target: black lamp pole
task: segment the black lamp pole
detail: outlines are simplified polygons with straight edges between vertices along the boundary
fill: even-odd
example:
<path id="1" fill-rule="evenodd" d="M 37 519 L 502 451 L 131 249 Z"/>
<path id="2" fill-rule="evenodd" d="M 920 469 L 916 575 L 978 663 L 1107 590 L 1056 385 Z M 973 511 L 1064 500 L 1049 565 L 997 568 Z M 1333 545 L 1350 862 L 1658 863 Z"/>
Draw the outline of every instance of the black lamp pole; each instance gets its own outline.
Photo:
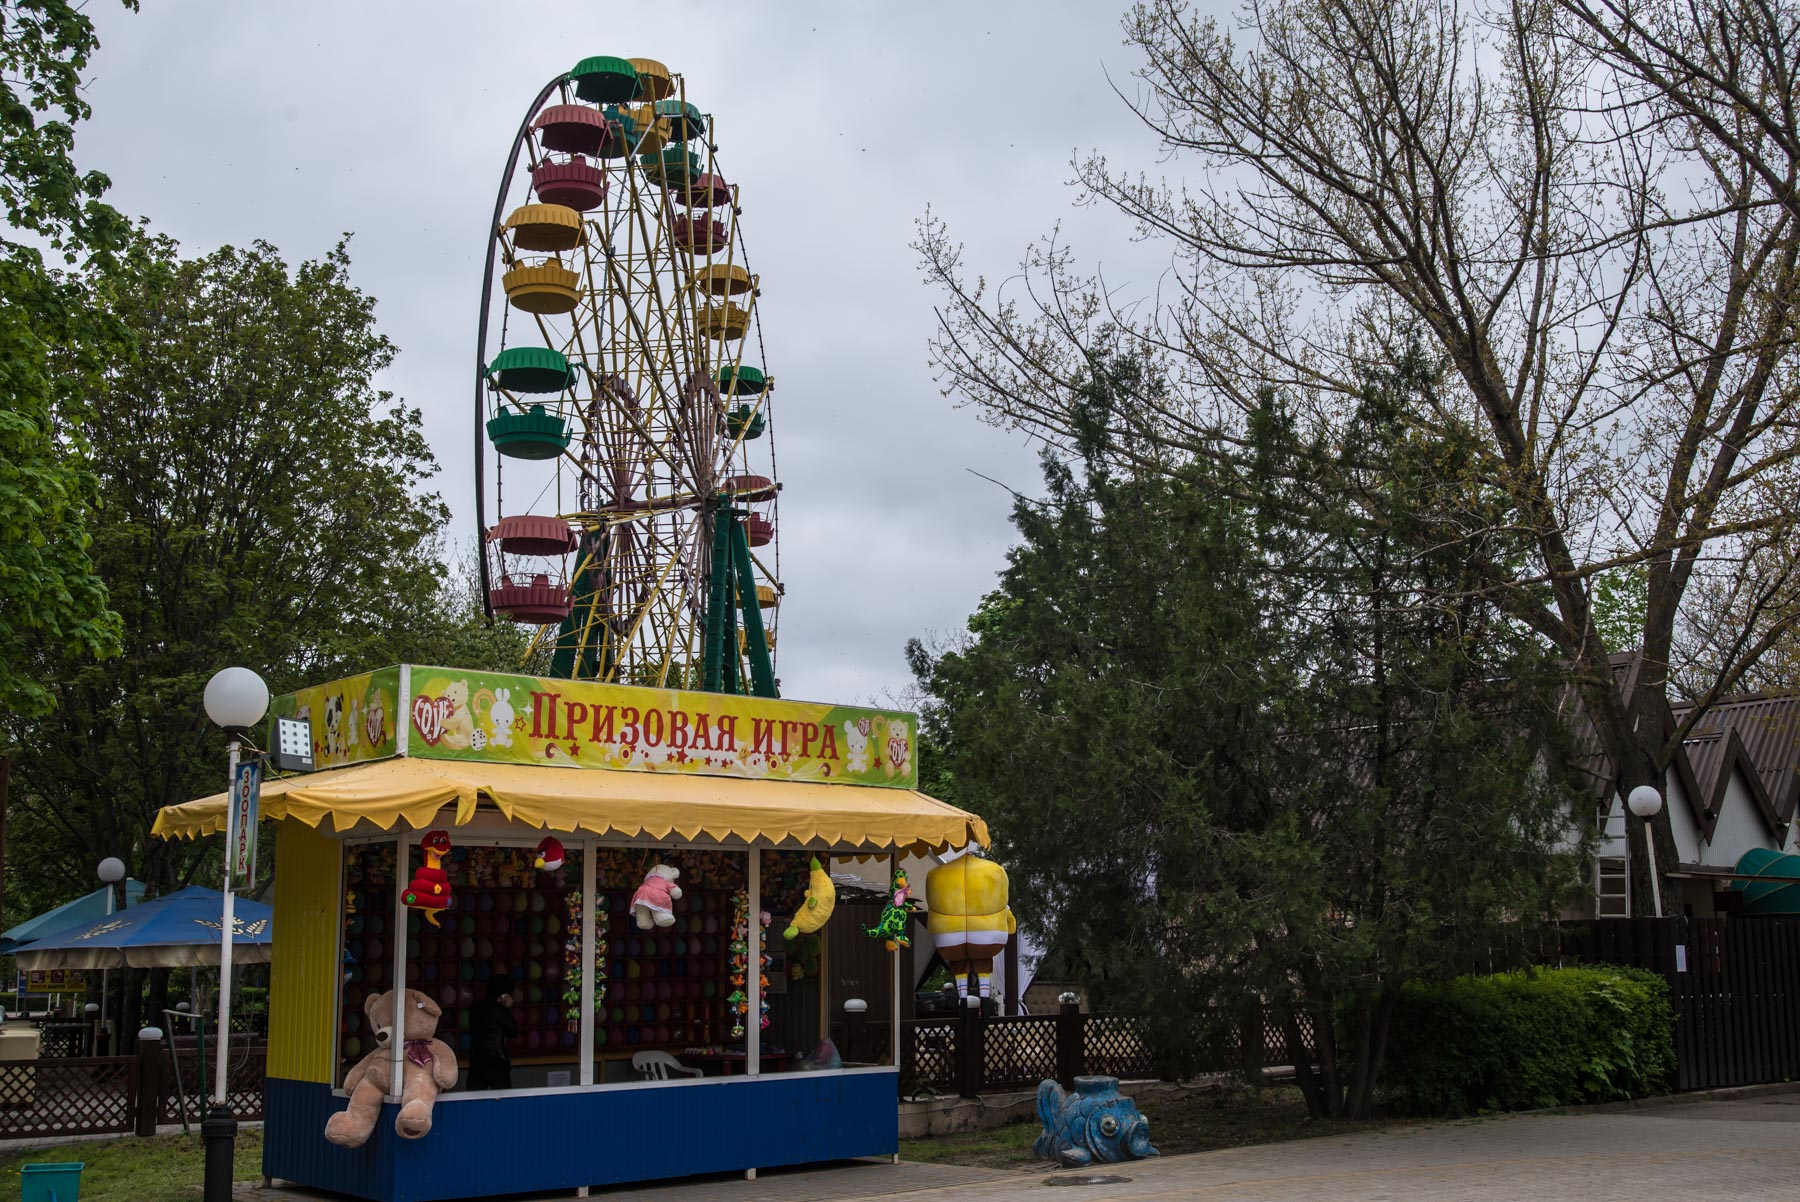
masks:
<path id="1" fill-rule="evenodd" d="M 215 1102 L 208 1109 L 201 1126 L 204 1149 L 204 1171 L 203 1202 L 232 1202 L 236 1136 L 238 1124 L 228 1103 Z"/>

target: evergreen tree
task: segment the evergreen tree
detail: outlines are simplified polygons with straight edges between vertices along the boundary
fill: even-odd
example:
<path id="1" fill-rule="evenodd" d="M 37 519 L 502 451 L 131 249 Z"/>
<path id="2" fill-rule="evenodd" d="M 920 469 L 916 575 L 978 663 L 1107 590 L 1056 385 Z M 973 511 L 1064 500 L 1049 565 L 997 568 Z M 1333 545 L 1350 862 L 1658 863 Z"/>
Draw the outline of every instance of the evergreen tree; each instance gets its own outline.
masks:
<path id="1" fill-rule="evenodd" d="M 1026 928 L 1085 977 L 1100 1004 L 1143 1014 L 1170 1068 L 1195 1068 L 1267 1017 L 1286 1042 L 1268 1052 L 1296 1064 L 1314 1114 L 1363 1115 L 1373 1102 L 1388 1018 L 1402 982 L 1516 959 L 1555 916 L 1576 877 L 1582 843 L 1569 818 L 1579 795 L 1564 781 L 1557 678 L 1527 635 L 1467 591 L 1463 551 L 1449 536 L 1476 508 L 1500 503 L 1472 484 L 1467 434 L 1417 427 L 1408 416 L 1433 374 L 1415 357 L 1367 383 L 1350 439 L 1310 439 L 1269 396 L 1257 425 L 1257 454 L 1280 469 L 1245 478 L 1201 460 L 1172 471 L 1107 468 L 1134 458 L 1085 435 L 1076 462 L 1045 457 L 1047 500 L 1015 507 L 1020 538 L 999 586 L 971 620 L 967 642 L 938 656 L 908 648 L 929 704 L 925 730 L 942 747 L 961 802 L 989 817 Z M 1083 391 L 1103 405 L 1118 369 Z"/>

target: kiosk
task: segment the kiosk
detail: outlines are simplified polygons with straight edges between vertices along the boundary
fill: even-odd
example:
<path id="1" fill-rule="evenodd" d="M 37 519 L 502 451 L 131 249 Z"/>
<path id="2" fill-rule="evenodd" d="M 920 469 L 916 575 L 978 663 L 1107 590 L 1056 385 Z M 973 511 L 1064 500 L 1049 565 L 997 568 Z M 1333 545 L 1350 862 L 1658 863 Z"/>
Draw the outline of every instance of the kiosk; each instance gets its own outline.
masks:
<path id="1" fill-rule="evenodd" d="M 916 720 L 892 711 L 403 665 L 276 698 L 271 716 L 311 720 L 317 771 L 265 783 L 261 811 L 277 828 L 264 1174 L 281 1181 L 389 1202 L 515 1194 L 893 1153 L 897 1148 L 896 1032 L 889 1030 L 879 1063 L 820 1068 L 815 1053 L 835 1003 L 817 945 L 784 943 L 781 933 L 806 893 L 813 858 L 882 857 L 987 843 L 981 819 L 917 792 Z M 436 1099 L 430 1132 L 413 1140 L 395 1134 L 399 1097 L 387 1095 L 369 1142 L 349 1149 L 325 1140 L 326 1120 L 346 1107 L 345 1073 L 378 1049 L 401 1080 L 406 1044 L 377 1047 L 365 1011 L 370 996 L 390 993 L 397 1031 L 407 989 L 420 991 L 442 1010 L 435 1035 L 457 1053 L 459 1083 Z M 496 995 L 506 995 L 509 1088 L 468 1089 L 477 1029 L 492 1025 Z M 154 827 L 158 837 L 200 837 L 224 828 L 222 795 L 164 809 Z M 641 929 L 631 901 L 653 866 L 677 870 L 669 923 Z M 407 905 L 421 868 L 440 865 L 450 893 L 442 909 Z"/>

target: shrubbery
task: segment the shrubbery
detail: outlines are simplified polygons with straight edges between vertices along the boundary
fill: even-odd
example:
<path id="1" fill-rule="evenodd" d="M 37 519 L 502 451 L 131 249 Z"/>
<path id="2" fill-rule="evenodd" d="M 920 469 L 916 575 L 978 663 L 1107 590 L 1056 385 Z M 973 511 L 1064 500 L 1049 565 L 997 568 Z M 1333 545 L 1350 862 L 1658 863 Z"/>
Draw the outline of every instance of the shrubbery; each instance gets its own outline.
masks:
<path id="1" fill-rule="evenodd" d="M 1673 1016 L 1664 979 L 1637 968 L 1574 967 L 1459 978 L 1444 984 L 1408 984 L 1394 1015 L 1382 1082 L 1386 1101 L 1403 1113 L 1455 1116 L 1477 1112 L 1539 1108 L 1622 1099 L 1667 1089 L 1674 1071 Z"/>

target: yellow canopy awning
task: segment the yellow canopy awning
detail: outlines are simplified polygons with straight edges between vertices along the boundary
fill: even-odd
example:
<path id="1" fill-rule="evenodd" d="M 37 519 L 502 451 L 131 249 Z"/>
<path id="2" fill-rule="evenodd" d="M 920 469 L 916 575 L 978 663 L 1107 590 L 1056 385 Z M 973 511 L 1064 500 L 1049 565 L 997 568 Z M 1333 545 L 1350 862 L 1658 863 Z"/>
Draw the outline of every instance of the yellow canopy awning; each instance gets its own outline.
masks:
<path id="1" fill-rule="evenodd" d="M 983 819 L 913 790 L 867 786 L 634 772 L 394 758 L 264 783 L 260 811 L 269 819 L 295 818 L 316 828 L 329 816 L 336 831 L 346 831 L 364 819 L 383 831 L 402 821 L 417 829 L 433 823 L 442 807 L 455 804 L 454 824 L 468 824 L 484 802 L 512 821 L 536 828 L 631 837 L 815 842 L 844 846 L 956 848 L 990 841 Z M 152 830 L 155 836 L 192 838 L 219 832 L 225 827 L 226 797 L 224 793 L 160 810 Z"/>

